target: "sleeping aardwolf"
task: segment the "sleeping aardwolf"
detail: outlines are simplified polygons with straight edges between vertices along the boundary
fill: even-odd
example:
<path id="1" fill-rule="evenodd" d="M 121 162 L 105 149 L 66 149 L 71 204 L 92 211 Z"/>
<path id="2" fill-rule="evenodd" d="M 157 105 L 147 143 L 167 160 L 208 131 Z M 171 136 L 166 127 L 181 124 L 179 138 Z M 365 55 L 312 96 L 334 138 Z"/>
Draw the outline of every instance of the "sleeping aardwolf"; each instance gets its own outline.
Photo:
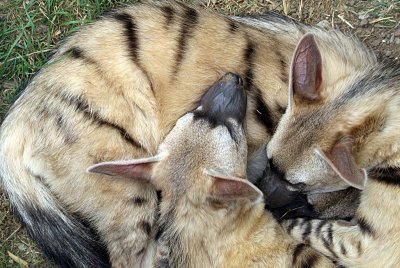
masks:
<path id="1" fill-rule="evenodd" d="M 320 52 L 318 43 L 312 35 L 306 35 L 299 44 L 293 58 L 289 89 L 289 105 L 272 139 L 267 147 L 267 155 L 272 166 L 284 174 L 287 180 L 307 192 L 330 191 L 352 186 L 362 189 L 360 204 L 352 221 L 346 221 L 295 219 L 285 223 L 288 230 L 296 239 L 309 244 L 321 252 L 334 259 L 340 264 L 351 267 L 400 267 L 400 215 L 398 211 L 400 201 L 400 66 L 389 62 L 378 63 L 355 71 L 347 77 L 343 77 L 333 88 L 329 87 L 329 72 L 323 68 L 323 56 Z"/>
<path id="2" fill-rule="evenodd" d="M 0 129 L 0 168 L 1 184 L 10 199 L 12 207 L 33 238 L 50 260 L 62 267 L 109 267 L 108 254 L 114 267 L 139 266 L 146 253 L 150 233 L 156 217 L 157 194 L 152 187 L 130 180 L 111 181 L 107 178 L 84 173 L 85 167 L 104 161 L 154 156 L 159 145 L 179 117 L 195 108 L 203 93 L 223 74 L 229 71 L 237 73 L 244 77 L 248 98 L 247 112 L 245 121 L 250 159 L 253 152 L 269 140 L 287 104 L 287 77 L 290 59 L 300 37 L 307 32 L 313 32 L 321 44 L 321 52 L 326 60 L 322 64 L 330 73 L 328 87 L 333 89 L 354 72 L 374 65 L 377 61 L 360 43 L 335 32 L 327 32 L 295 23 L 275 15 L 243 18 L 230 18 L 180 4 L 158 1 L 148 4 L 140 4 L 120 9 L 83 28 L 64 42 L 43 69 L 39 71 L 10 110 Z M 104 243 L 96 243 L 95 237 L 79 219 L 85 220 L 100 236 Z M 352 87 L 352 81 L 348 79 L 347 86 Z"/>
<path id="3" fill-rule="evenodd" d="M 247 146 L 243 123 L 246 110 L 246 97 L 240 77 L 228 73 L 217 83 L 207 91 L 196 110 L 181 117 L 161 145 L 156 156 L 128 161 L 115 161 L 100 163 L 88 168 L 92 172 L 132 179 L 144 184 L 149 184 L 161 193 L 159 229 L 156 235 L 158 247 L 155 262 L 150 266 L 161 267 L 289 267 L 335 267 L 331 261 L 302 244 L 295 243 L 284 231 L 269 212 L 265 211 L 261 192 L 248 181 L 243 179 L 246 175 Z"/>

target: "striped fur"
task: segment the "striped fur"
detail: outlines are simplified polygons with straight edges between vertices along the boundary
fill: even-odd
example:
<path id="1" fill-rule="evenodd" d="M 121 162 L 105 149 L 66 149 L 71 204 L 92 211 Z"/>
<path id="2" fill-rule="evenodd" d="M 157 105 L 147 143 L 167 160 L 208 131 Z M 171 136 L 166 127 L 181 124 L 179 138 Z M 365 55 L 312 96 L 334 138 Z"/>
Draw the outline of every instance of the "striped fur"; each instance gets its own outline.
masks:
<path id="1" fill-rule="evenodd" d="M 157 194 L 151 187 L 126 180 L 112 181 L 100 176 L 89 175 L 84 172 L 86 166 L 106 160 L 152 156 L 161 142 L 180 116 L 195 107 L 200 97 L 210 84 L 228 70 L 243 76 L 248 84 L 248 110 L 246 118 L 246 130 L 250 154 L 267 141 L 273 132 L 287 102 L 287 75 L 291 56 L 298 40 L 304 32 L 313 31 L 324 45 L 322 53 L 327 56 L 326 68 L 333 66 L 331 74 L 332 86 L 339 78 L 359 68 L 358 62 L 365 62 L 364 50 L 360 44 L 337 33 L 326 33 L 317 29 L 302 26 L 274 16 L 243 18 L 230 18 L 180 4 L 170 4 L 158 1 L 152 4 L 140 4 L 118 10 L 83 28 L 64 42 L 43 69 L 39 71 L 13 106 L 4 120 L 0 132 L 0 163 L 1 185 L 10 198 L 11 204 L 36 241 L 53 261 L 63 267 L 105 267 L 108 261 L 102 244 L 106 244 L 106 250 L 114 267 L 139 266 L 146 255 L 149 242 L 148 227 L 153 230 L 156 217 Z M 79 223 L 81 217 L 104 239 L 98 246 L 90 246 L 96 238 Z M 349 51 L 353 54 L 351 58 L 343 57 Z"/>
<path id="2" fill-rule="evenodd" d="M 348 267 L 397 267 L 400 265 L 399 244 L 400 246 L 399 224 L 397 220 L 399 216 L 396 208 L 400 203 L 398 199 L 400 192 L 400 187 L 388 185 L 385 182 L 381 183 L 381 178 L 388 178 L 384 175 L 377 180 L 371 174 L 370 180 L 362 194 L 361 198 L 361 202 L 354 218 L 350 221 L 339 220 L 335 221 L 331 220 L 303 219 L 299 218 L 286 221 L 284 225 L 289 233 L 298 241 L 309 245 L 320 252 L 341 264 Z"/>
<path id="3" fill-rule="evenodd" d="M 351 221 L 295 219 L 284 223 L 289 233 L 299 241 L 307 244 L 335 260 L 340 264 L 351 267 L 398 267 L 400 263 L 400 218 L 397 209 L 400 204 L 400 141 L 399 137 L 400 66 L 388 61 L 376 62 L 373 56 L 369 57 L 360 69 L 341 79 L 332 90 L 329 86 L 329 72 L 320 65 L 319 51 L 323 46 L 308 34 L 300 43 L 293 57 L 289 98 L 292 103 L 281 120 L 274 135 L 267 147 L 267 157 L 286 177 L 288 181 L 300 187 L 303 191 L 315 193 L 346 188 L 349 184 L 362 190 L 360 198 L 360 203 Z"/>
<path id="4" fill-rule="evenodd" d="M 134 180 L 149 183 L 162 192 L 158 230 L 155 236 L 157 246 L 152 267 L 292 267 L 296 268 L 311 267 L 336 267 L 331 261 L 304 244 L 298 244 L 288 236 L 269 212 L 265 211 L 261 192 L 247 181 L 238 179 L 232 176 L 244 177 L 246 170 L 247 146 L 242 119 L 237 119 L 237 107 L 242 104 L 228 101 L 226 106 L 212 100 L 212 104 L 218 106 L 224 119 L 216 118 L 203 103 L 210 100 L 203 99 L 199 109 L 182 117 L 160 146 L 158 153 L 160 160 L 150 164 L 147 159 L 124 162 L 116 161 L 97 164 L 88 170 L 114 176 L 129 176 Z M 217 83 L 218 89 L 233 90 Z M 218 183 L 230 182 L 219 189 Z M 231 107 L 236 110 L 235 113 L 229 113 Z M 239 182 L 239 187 L 231 186 Z M 137 173 L 143 174 L 138 179 Z M 222 175 L 217 171 L 224 171 Z M 222 194 L 217 190 L 222 189 Z M 152 168 L 147 167 L 151 164 Z"/>

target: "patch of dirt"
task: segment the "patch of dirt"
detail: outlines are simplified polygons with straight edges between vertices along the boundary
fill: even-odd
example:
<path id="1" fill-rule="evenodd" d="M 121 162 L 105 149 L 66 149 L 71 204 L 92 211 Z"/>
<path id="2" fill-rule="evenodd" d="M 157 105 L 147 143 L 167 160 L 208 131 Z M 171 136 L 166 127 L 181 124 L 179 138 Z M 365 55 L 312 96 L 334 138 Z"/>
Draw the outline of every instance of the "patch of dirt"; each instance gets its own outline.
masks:
<path id="1" fill-rule="evenodd" d="M 331 29 L 337 29 L 349 35 L 355 35 L 375 51 L 377 52 L 378 56 L 388 57 L 399 61 L 400 55 L 400 0 L 374 0 L 360 1 L 352 0 L 348 1 L 338 0 L 318 0 L 314 1 L 300 0 L 272 0 L 250 1 L 212 0 L 207 1 L 196 1 L 209 8 L 228 14 L 242 15 L 246 14 L 263 13 L 267 11 L 274 11 L 288 16 L 298 21 L 311 25 L 317 25 L 328 30 Z"/>
<path id="2" fill-rule="evenodd" d="M 400 53 L 400 0 L 362 1 L 353 1 L 341 1 L 335 6 L 324 6 L 322 10 L 315 11 L 312 17 L 307 18 L 306 22 L 313 24 L 324 23 L 329 22 L 330 26 L 348 34 L 352 34 L 356 36 L 374 50 L 378 55 L 388 57 L 399 61 Z M 303 9 L 310 10 L 314 8 L 308 3 Z"/>

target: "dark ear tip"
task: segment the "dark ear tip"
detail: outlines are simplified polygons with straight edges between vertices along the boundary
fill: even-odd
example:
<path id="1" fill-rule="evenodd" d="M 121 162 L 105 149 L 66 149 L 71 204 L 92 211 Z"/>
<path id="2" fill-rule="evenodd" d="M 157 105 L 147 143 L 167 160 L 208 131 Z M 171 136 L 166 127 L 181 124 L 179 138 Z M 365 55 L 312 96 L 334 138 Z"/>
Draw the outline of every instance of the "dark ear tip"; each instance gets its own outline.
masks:
<path id="1" fill-rule="evenodd" d="M 89 167 L 88 167 L 86 171 L 89 173 L 98 173 L 97 170 L 98 166 L 97 165 L 93 165 Z"/>
<path id="2" fill-rule="evenodd" d="M 88 168 L 87 167 L 87 172 L 90 173 L 97 174 L 101 174 L 105 175 L 114 176 L 114 174 L 111 167 L 111 170 L 110 167 L 106 165 L 101 165 L 101 163 L 100 163 L 98 164 L 93 165 Z"/>
<path id="3" fill-rule="evenodd" d="M 301 42 L 304 42 L 316 44 L 315 38 L 314 34 L 310 33 L 308 33 L 302 36 L 304 37 L 301 38 Z"/>
<path id="4" fill-rule="evenodd" d="M 319 53 L 318 47 L 315 36 L 311 33 L 307 33 L 300 39 L 298 47 L 310 47 L 312 48 L 314 52 L 318 52 Z"/>
<path id="5" fill-rule="evenodd" d="M 307 33 L 303 36 L 303 40 L 305 38 L 314 39 L 314 34 L 311 33 Z"/>

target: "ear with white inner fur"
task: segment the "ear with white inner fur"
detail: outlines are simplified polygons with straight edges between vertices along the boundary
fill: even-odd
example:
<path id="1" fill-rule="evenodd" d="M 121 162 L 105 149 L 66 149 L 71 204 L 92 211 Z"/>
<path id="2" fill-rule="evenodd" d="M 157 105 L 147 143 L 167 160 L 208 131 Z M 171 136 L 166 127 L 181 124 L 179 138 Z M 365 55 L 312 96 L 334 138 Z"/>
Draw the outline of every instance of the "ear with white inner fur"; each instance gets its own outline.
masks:
<path id="1" fill-rule="evenodd" d="M 299 42 L 295 50 L 291 66 L 289 86 L 289 101 L 288 108 L 292 108 L 293 104 L 293 98 L 309 101 L 316 101 L 320 99 L 320 90 L 322 83 L 322 61 L 319 49 L 312 34 L 306 34 Z"/>
<path id="2" fill-rule="evenodd" d="M 210 194 L 212 198 L 223 201 L 230 201 L 240 199 L 248 199 L 254 202 L 262 200 L 263 194 L 258 188 L 248 181 L 244 179 L 239 178 L 232 176 L 226 175 L 218 171 L 210 169 L 205 171 L 207 175 L 213 177 L 213 182 Z"/>
<path id="3" fill-rule="evenodd" d="M 360 190 L 364 189 L 365 185 L 367 181 L 367 174 L 365 169 L 361 169 L 357 167 L 356 163 L 352 155 L 352 150 L 354 146 L 354 141 L 353 137 L 349 136 L 345 136 L 339 140 L 332 149 L 331 152 L 327 153 L 326 154 L 319 149 L 316 149 L 317 154 L 321 156 L 331 167 L 339 176 L 343 180 L 350 185 Z"/>
<path id="4" fill-rule="evenodd" d="M 88 168 L 87 171 L 93 173 L 97 173 L 106 175 L 110 176 L 114 176 L 139 179 L 146 181 L 150 181 L 152 176 L 152 171 L 154 164 L 162 160 L 163 156 L 157 154 L 157 156 L 146 158 L 130 160 L 125 160 L 104 162 L 96 164 Z"/>

